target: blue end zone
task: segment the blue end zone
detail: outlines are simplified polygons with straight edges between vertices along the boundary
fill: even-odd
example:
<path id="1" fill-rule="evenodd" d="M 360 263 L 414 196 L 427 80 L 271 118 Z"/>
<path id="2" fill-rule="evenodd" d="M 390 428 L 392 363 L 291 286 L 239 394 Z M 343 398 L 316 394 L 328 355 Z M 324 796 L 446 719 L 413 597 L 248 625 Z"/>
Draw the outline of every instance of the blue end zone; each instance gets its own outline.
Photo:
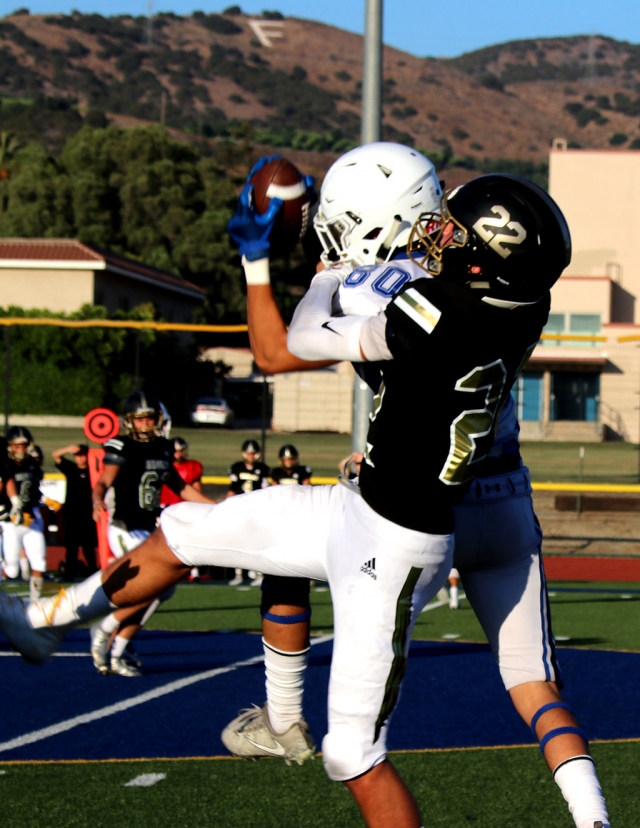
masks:
<path id="1" fill-rule="evenodd" d="M 12 740 L 151 692 L 161 692 L 176 681 L 193 678 L 262 654 L 260 635 L 145 631 L 135 640 L 146 671 L 142 680 L 97 675 L 88 656 L 89 642 L 87 630 L 76 630 L 66 639 L 63 652 L 83 654 L 72 657 L 56 657 L 42 667 L 29 666 L 16 657 L 0 655 L 3 677 L 0 761 L 202 756 L 225 755 L 218 734 L 240 708 L 264 702 L 263 663 L 224 672 L 124 710 L 20 746 L 6 745 Z M 532 743 L 530 732 L 517 716 L 501 683 L 493 658 L 485 645 L 413 641 L 406 681 L 389 734 L 389 749 L 443 748 Z M 635 708 L 640 677 L 640 654 L 561 649 L 559 655 L 566 682 L 565 694 L 591 739 L 640 738 L 640 720 L 628 714 Z M 332 645 L 330 641 L 312 647 L 305 697 L 306 714 L 319 745 L 326 728 L 326 698 Z M 9 650 L 0 644 L 0 654 Z"/>

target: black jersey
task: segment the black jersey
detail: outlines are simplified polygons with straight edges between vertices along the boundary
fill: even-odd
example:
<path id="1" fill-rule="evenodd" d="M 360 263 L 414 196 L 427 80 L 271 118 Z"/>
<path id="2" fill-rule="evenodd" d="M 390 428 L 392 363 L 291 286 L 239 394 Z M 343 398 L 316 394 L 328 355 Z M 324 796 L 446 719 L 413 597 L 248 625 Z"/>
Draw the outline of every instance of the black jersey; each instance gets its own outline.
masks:
<path id="1" fill-rule="evenodd" d="M 128 531 L 139 529 L 151 531 L 155 528 L 157 518 L 161 511 L 160 500 L 161 489 L 164 484 L 177 493 L 181 492 L 185 485 L 173 466 L 173 443 L 165 438 L 157 438 L 148 442 L 137 441 L 127 436 L 122 436 L 108 441 L 104 447 L 105 451 L 104 464 L 120 466 L 113 485 L 115 496 L 114 524 L 120 525 Z"/>
<path id="2" fill-rule="evenodd" d="M 309 480 L 312 474 L 312 470 L 306 466 L 296 465 L 287 470 L 280 467 L 275 469 L 271 473 L 271 478 L 273 482 L 280 485 L 295 484 L 303 484 L 305 480 Z"/>
<path id="3" fill-rule="evenodd" d="M 7 467 L 8 475 L 14 478 L 23 511 L 28 514 L 33 514 L 33 510 L 39 504 L 41 497 L 39 485 L 44 476 L 38 463 L 27 454 L 22 462 L 18 463 L 10 457 L 7 461 Z"/>
<path id="4" fill-rule="evenodd" d="M 387 306 L 386 340 L 394 359 L 381 363 L 382 383 L 374 400 L 360 482 L 363 497 L 376 512 L 396 523 L 415 530 L 442 535 L 453 531 L 453 505 L 459 501 L 478 472 L 491 447 L 498 414 L 514 382 L 539 339 L 549 311 L 549 295 L 534 304 L 509 309 L 488 304 L 475 296 L 471 290 L 436 279 L 424 278 L 407 285 Z M 399 462 L 411 444 L 412 434 L 425 447 L 420 464 L 421 472 L 410 487 L 399 481 Z"/>
<path id="5" fill-rule="evenodd" d="M 233 464 L 229 470 L 230 483 L 229 490 L 235 494 L 247 493 L 267 486 L 270 473 L 269 467 L 261 462 L 254 463 L 252 468 L 248 468 L 243 460 Z"/>
<path id="6" fill-rule="evenodd" d="M 0 460 L 0 480 L 2 483 L 2 490 L 0 493 L 0 521 L 5 521 L 9 519 L 11 505 L 6 487 L 8 479 L 10 479 L 12 475 L 8 467 L 8 461 Z"/>

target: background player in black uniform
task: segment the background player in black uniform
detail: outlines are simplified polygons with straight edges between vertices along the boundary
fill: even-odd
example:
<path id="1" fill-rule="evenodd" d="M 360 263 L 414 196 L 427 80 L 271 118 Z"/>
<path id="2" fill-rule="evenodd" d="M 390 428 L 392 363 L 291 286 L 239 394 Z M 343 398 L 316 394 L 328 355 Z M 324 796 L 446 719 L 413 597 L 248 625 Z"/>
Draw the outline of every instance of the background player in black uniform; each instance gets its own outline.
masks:
<path id="1" fill-rule="evenodd" d="M 9 578 L 17 578 L 20 571 L 20 554 L 23 546 L 30 569 L 29 583 L 31 600 L 36 600 L 42 592 L 43 576 L 46 569 L 46 545 L 44 533 L 44 523 L 39 504 L 41 495 L 39 485 L 43 476 L 40 466 L 30 453 L 33 446 L 33 437 L 27 427 L 13 426 L 7 431 L 8 456 L 7 465 L 9 474 L 15 481 L 22 515 L 20 524 L 12 522 L 6 524 L 3 531 L 4 543 L 5 570 Z"/>
<path id="2" fill-rule="evenodd" d="M 269 485 L 269 478 L 270 470 L 268 466 L 260 461 L 261 447 L 257 441 L 249 439 L 242 444 L 241 450 L 243 459 L 233 464 L 229 470 L 230 485 L 226 497 L 230 497 L 264 488 Z M 237 586 L 243 583 L 245 571 L 241 568 L 235 568 L 234 578 L 229 582 L 229 586 Z M 263 577 L 261 573 L 252 570 L 247 573 L 253 586 L 261 585 Z"/>
<path id="3" fill-rule="evenodd" d="M 7 522 L 12 518 L 19 523 L 22 519 L 22 511 L 15 481 L 11 476 L 8 468 L 7 457 L 7 445 L 5 437 L 0 437 L 0 582 L 4 576 L 3 529 Z"/>
<path id="4" fill-rule="evenodd" d="M 92 517 L 92 492 L 88 464 L 88 446 L 81 444 L 72 444 L 53 451 L 52 456 L 56 466 L 66 477 L 66 492 L 62 513 L 64 524 L 64 541 L 66 550 L 64 576 L 69 580 L 76 578 L 78 561 L 78 550 L 81 548 L 90 573 L 95 572 L 97 568 L 95 551 L 97 542 L 96 525 Z M 66 459 L 64 454 L 72 454 L 73 461 Z"/>
<path id="5" fill-rule="evenodd" d="M 280 468 L 276 468 L 271 471 L 271 478 L 274 484 L 291 484 L 310 485 L 310 480 L 312 473 L 311 467 L 299 465 L 299 456 L 297 448 L 291 444 L 286 444 L 280 448 L 278 456 L 280 463 Z"/>
<path id="6" fill-rule="evenodd" d="M 124 423 L 127 434 L 111 440 L 105 444 L 104 470 L 93 490 L 93 516 L 96 521 L 106 508 L 104 501 L 107 490 L 112 487 L 115 497 L 115 507 L 108 530 L 110 548 L 115 557 L 122 557 L 144 541 L 155 528 L 160 511 L 160 498 L 162 487 L 166 485 L 185 500 L 207 503 L 213 502 L 181 478 L 173 464 L 173 443 L 162 436 L 163 416 L 160 402 L 154 395 L 140 390 L 129 396 L 124 405 Z M 114 673 L 127 677 L 140 676 L 138 661 L 126 655 L 126 651 L 135 635 L 156 609 L 161 600 L 156 600 L 138 607 L 116 611 L 92 627 L 92 655 L 96 669 L 103 674 Z M 109 657 L 108 652 L 110 637 L 116 632 Z"/>

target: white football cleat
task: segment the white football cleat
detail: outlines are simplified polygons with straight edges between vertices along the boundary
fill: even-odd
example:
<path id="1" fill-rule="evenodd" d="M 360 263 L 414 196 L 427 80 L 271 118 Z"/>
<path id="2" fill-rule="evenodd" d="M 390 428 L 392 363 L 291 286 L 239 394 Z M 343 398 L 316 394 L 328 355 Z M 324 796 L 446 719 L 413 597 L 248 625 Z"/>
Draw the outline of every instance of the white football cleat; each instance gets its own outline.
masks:
<path id="1" fill-rule="evenodd" d="M 49 659 L 58 648 L 68 628 L 47 626 L 36 628 L 32 627 L 26 615 L 26 606 L 20 598 L 0 593 L 0 630 L 7 638 L 12 647 L 18 651 L 26 661 L 34 663 L 41 663 Z"/>
<path id="2" fill-rule="evenodd" d="M 315 744 L 307 723 L 302 719 L 292 724 L 286 732 L 281 734 L 275 733 L 270 726 L 265 704 L 262 708 L 255 705 L 251 708 L 243 710 L 238 717 L 228 724 L 221 734 L 222 742 L 233 755 L 245 758 L 275 757 L 283 759 L 288 766 L 293 762 L 302 765 L 307 759 L 315 757 Z"/>
<path id="3" fill-rule="evenodd" d="M 109 672 L 114 675 L 118 675 L 124 677 L 141 677 L 142 673 L 132 662 L 123 657 L 116 657 L 112 656 L 110 662 L 110 667 Z"/>
<path id="4" fill-rule="evenodd" d="M 108 654 L 110 635 L 102 629 L 99 622 L 91 626 L 90 630 L 91 640 L 91 654 L 95 668 L 103 675 L 109 675 L 109 661 Z"/>

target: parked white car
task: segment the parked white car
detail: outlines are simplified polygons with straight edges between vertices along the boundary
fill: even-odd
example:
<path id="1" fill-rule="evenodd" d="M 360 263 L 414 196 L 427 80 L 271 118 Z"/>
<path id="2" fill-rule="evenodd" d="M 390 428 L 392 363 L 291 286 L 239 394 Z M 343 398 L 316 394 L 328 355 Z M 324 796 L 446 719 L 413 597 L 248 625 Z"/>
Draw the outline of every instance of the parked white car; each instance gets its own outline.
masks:
<path id="1" fill-rule="evenodd" d="M 190 415 L 190 420 L 193 425 L 217 425 L 225 427 L 232 428 L 234 424 L 235 416 L 234 412 L 228 405 L 227 401 L 221 398 L 207 397 L 203 397 L 196 400 L 191 408 Z"/>

